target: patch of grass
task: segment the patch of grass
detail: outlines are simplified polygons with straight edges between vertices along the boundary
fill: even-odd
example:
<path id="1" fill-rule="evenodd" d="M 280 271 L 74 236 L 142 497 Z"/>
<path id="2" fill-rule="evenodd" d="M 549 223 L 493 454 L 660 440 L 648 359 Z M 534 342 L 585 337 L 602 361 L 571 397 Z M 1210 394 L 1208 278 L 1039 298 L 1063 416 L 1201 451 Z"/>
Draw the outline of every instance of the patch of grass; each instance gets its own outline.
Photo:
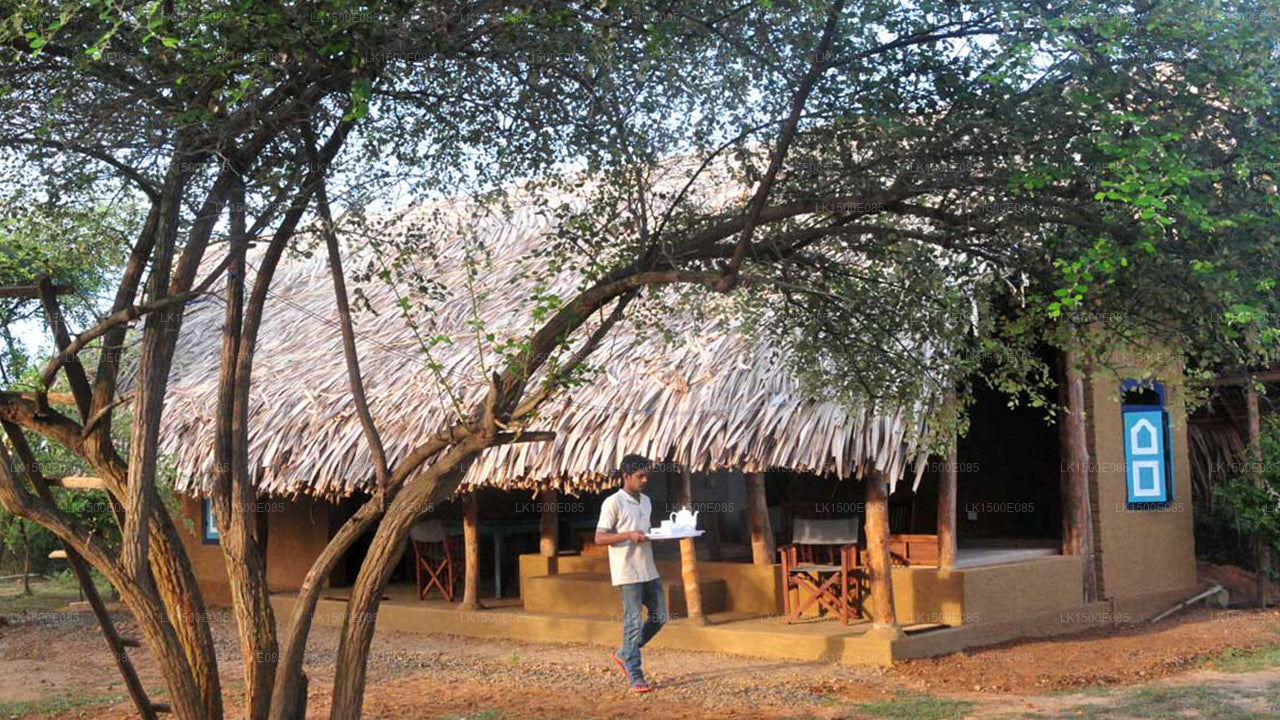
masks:
<path id="1" fill-rule="evenodd" d="M 23 595 L 21 580 L 7 580 L 0 584 L 0 614 L 13 614 L 25 612 L 48 612 L 60 610 L 70 603 L 81 599 L 79 584 L 70 571 L 55 572 L 50 578 L 32 578 L 30 583 L 32 595 Z M 112 586 L 101 575 L 94 571 L 93 575 L 96 587 L 105 601 L 111 602 L 116 598 Z"/>
<path id="2" fill-rule="evenodd" d="M 1085 686 L 1055 690 L 1045 694 L 1045 695 L 1059 697 L 1079 696 L 1090 697 L 1104 697 L 1112 695 L 1115 691 L 1115 687 L 1102 685 Z"/>
<path id="3" fill-rule="evenodd" d="M 471 714 L 455 716 L 449 720 L 501 720 L 504 716 L 503 712 L 495 709 L 486 710 Z"/>
<path id="4" fill-rule="evenodd" d="M 1213 669 L 1231 673 L 1255 672 L 1278 666 L 1280 666 L 1280 644 L 1276 644 L 1247 650 L 1231 648 L 1204 660 L 1203 664 Z"/>
<path id="5" fill-rule="evenodd" d="M 21 580 L 7 580 L 0 587 L 0 614 L 9 614 L 27 612 L 49 612 L 65 607 L 68 603 L 79 599 L 78 587 L 72 579 L 69 583 L 59 577 L 52 580 L 34 579 L 30 582 L 32 595 L 23 595 Z"/>
<path id="6" fill-rule="evenodd" d="M 1244 709 L 1233 703 L 1234 698 L 1222 690 L 1205 686 L 1190 686 L 1186 687 L 1149 687 L 1138 690 L 1116 709 L 1121 713 L 1120 717 L 1176 717 L 1190 712 L 1217 720 L 1264 720 L 1268 717 Z"/>
<path id="7" fill-rule="evenodd" d="M 0 702 L 0 718 L 8 720 L 38 715 L 53 715 L 85 707 L 119 703 L 123 701 L 123 697 L 111 695 L 70 695 L 54 698 L 28 701 L 6 702 Z"/>
<path id="8" fill-rule="evenodd" d="M 1239 700 L 1246 699 L 1221 689 L 1209 686 L 1143 687 L 1124 696 L 1117 695 L 1112 703 L 1092 704 L 1067 708 L 1054 715 L 1024 715 L 1025 720 L 1133 720 L 1186 717 L 1209 718 L 1216 720 L 1273 720 L 1274 715 L 1255 712 L 1236 704 Z"/>
<path id="9" fill-rule="evenodd" d="M 937 697 L 925 694 L 903 693 L 892 699 L 851 705 L 851 709 L 881 720 L 957 720 L 965 716 L 972 709 L 974 702 Z"/>

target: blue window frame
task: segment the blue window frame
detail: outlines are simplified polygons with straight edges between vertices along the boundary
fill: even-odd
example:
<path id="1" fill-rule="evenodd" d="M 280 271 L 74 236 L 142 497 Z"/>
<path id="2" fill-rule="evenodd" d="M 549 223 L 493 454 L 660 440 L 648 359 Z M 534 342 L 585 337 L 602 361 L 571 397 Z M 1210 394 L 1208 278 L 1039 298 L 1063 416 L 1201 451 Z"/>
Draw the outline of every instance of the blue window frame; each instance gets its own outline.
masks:
<path id="1" fill-rule="evenodd" d="M 206 498 L 201 500 L 202 510 L 201 516 L 202 538 L 203 544 L 209 545 L 218 544 L 220 539 L 210 500 Z"/>
<path id="2" fill-rule="evenodd" d="M 1127 506 L 1133 510 L 1164 508 L 1174 500 L 1174 472 L 1169 417 L 1166 407 L 1166 390 L 1162 383 L 1125 380 L 1121 385 Z"/>

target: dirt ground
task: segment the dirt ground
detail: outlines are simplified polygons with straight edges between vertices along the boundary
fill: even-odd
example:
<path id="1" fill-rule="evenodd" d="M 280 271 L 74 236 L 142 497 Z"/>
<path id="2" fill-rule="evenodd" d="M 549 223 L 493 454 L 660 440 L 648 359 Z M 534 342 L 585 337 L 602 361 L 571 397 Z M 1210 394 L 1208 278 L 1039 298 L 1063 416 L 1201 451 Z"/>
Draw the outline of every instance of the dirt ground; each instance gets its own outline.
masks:
<path id="1" fill-rule="evenodd" d="M 1227 590 L 1233 603 L 1247 606 L 1257 604 L 1257 586 L 1255 574 L 1236 566 L 1227 564 L 1219 565 L 1204 561 L 1197 561 L 1197 574 L 1203 584 L 1219 584 Z M 1270 598 L 1280 597 L 1280 588 L 1274 583 L 1268 583 Z"/>
<path id="2" fill-rule="evenodd" d="M 876 718 L 938 720 L 969 718 L 1160 718 L 1176 716 L 1252 720 L 1280 717 L 1280 611 L 1197 609 L 1152 625 L 1147 623 L 1063 638 L 1020 642 L 927 660 L 905 662 L 888 669 L 763 660 L 707 653 L 653 650 L 646 653 L 646 670 L 657 689 L 647 696 L 632 696 L 602 647 L 555 645 L 383 632 L 377 635 L 370 659 L 365 718 L 464 718 L 514 720 L 541 718 L 662 718 L 666 720 L 820 718 Z M 7 615 L 8 625 L 0 628 L 0 718 L 133 718 L 117 672 L 90 613 L 38 611 Z M 307 670 L 311 679 L 309 717 L 325 718 L 337 635 L 330 629 L 317 629 L 309 646 Z M 211 616 L 228 697 L 238 688 L 239 656 L 229 615 L 216 612 Z M 162 698 L 162 684 L 145 650 L 133 650 L 146 685 Z M 130 635 L 131 623 L 122 617 L 120 624 Z"/>

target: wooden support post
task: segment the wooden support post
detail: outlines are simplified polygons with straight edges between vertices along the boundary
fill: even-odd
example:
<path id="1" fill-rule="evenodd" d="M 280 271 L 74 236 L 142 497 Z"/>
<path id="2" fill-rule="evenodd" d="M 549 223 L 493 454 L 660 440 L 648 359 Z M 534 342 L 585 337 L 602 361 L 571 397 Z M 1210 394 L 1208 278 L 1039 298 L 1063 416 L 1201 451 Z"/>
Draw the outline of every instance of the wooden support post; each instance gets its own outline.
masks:
<path id="1" fill-rule="evenodd" d="M 541 506 L 540 529 L 540 554 L 546 557 L 556 557 L 558 553 L 559 529 L 558 504 L 558 492 L 554 489 L 545 489 L 538 494 L 538 499 Z"/>
<path id="2" fill-rule="evenodd" d="M 1061 355 L 1062 369 L 1061 376 L 1060 401 L 1063 407 L 1060 429 L 1062 461 L 1066 469 L 1061 474 L 1061 487 L 1063 534 L 1063 555 L 1078 555 L 1083 557 L 1083 586 L 1085 603 L 1098 600 L 1098 584 L 1095 561 L 1092 515 L 1089 488 L 1089 472 L 1090 458 L 1086 440 L 1084 398 L 1084 379 L 1077 354 L 1073 351 L 1064 351 Z"/>
<path id="3" fill-rule="evenodd" d="M 703 611 L 700 589 L 700 579 L 693 537 L 680 540 L 682 576 L 685 602 L 690 622 L 697 625 L 707 625 L 708 623 Z M 677 502 L 680 506 L 692 508 L 691 474 L 686 466 L 682 466 L 679 475 L 679 483 L 677 495 Z"/>
<path id="4" fill-rule="evenodd" d="M 41 289 L 38 284 L 32 283 L 23 285 L 16 285 L 0 286 L 0 298 L 37 298 L 41 297 Z M 70 286 L 51 286 L 51 291 L 55 294 L 68 294 L 71 290 Z"/>
<path id="5" fill-rule="evenodd" d="M 763 473 L 745 473 L 748 508 L 748 516 L 751 540 L 753 563 L 757 565 L 773 565 L 777 559 L 774 538 L 767 510 L 765 487 L 765 478 Z"/>
<path id="6" fill-rule="evenodd" d="M 85 476 L 67 476 L 55 478 L 45 478 L 50 485 L 60 487 L 67 489 L 88 490 L 106 490 L 105 482 L 101 478 Z"/>
<path id="7" fill-rule="evenodd" d="M 547 568 L 548 574 L 558 574 L 559 536 L 558 491 L 552 487 L 539 492 L 537 496 L 541 507 L 540 524 L 540 554 L 547 559 Z"/>
<path id="8" fill-rule="evenodd" d="M 479 570 L 479 553 L 480 549 L 478 525 L 478 507 L 477 492 L 469 491 L 462 496 L 464 547 L 464 594 L 459 609 L 465 611 L 482 609 L 478 596 Z"/>
<path id="9" fill-rule="evenodd" d="M 957 541 L 956 530 L 957 516 L 958 436 L 953 430 L 949 451 L 939 479 L 937 507 L 938 567 L 941 572 L 948 573 L 955 569 L 957 551 Z M 949 391 L 946 403 L 954 419 L 956 404 L 954 391 Z"/>
<path id="10" fill-rule="evenodd" d="M 870 574 L 871 600 L 871 616 L 875 627 L 896 629 L 898 624 L 894 602 L 890 553 L 887 481 L 881 472 L 870 468 L 864 477 L 867 554 L 867 563 Z"/>
<path id="11" fill-rule="evenodd" d="M 45 395 L 48 402 L 54 405 L 74 405 L 76 402 L 75 397 L 72 393 L 54 392 L 50 392 Z M 33 401 L 37 401 L 38 393 L 30 392 L 20 392 L 15 394 L 24 400 Z"/>
<path id="12" fill-rule="evenodd" d="M 1248 440 L 1252 461 L 1249 473 L 1258 487 L 1263 487 L 1265 481 L 1261 475 L 1262 449 L 1260 443 L 1261 425 L 1258 396 L 1254 382 L 1247 381 L 1244 386 L 1246 403 L 1248 435 Z M 1266 607 L 1268 603 L 1268 579 L 1270 568 L 1270 552 L 1266 542 L 1259 539 L 1254 539 L 1256 574 L 1256 594 L 1259 607 Z"/>

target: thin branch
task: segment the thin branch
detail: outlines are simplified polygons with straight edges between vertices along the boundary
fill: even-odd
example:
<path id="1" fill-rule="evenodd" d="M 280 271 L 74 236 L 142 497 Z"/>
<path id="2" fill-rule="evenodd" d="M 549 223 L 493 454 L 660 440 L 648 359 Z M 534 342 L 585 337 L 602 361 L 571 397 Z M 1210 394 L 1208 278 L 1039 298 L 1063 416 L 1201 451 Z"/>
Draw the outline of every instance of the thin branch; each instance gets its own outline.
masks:
<path id="1" fill-rule="evenodd" d="M 110 403 L 95 411 L 86 421 L 82 433 L 82 437 L 87 437 L 103 419 L 116 407 L 128 403 L 133 399 L 133 395 L 131 394 L 119 397 Z"/>
<path id="2" fill-rule="evenodd" d="M 14 473 L 11 458 L 4 443 L 0 443 L 0 505 L 15 515 L 33 521 L 49 531 L 73 548 L 118 587 L 125 581 L 116 564 L 114 555 L 101 538 L 80 525 L 72 516 L 56 507 L 53 503 L 44 501 L 32 495 Z"/>
<path id="3" fill-rule="evenodd" d="M 132 182 L 154 202 L 160 199 L 161 192 L 154 182 L 139 171 L 116 158 L 105 150 L 56 140 L 21 136 L 0 137 L 0 145 L 32 145 L 78 153 L 105 163 L 116 170 L 124 177 Z"/>
<path id="4" fill-rule="evenodd" d="M 197 288 L 191 291 L 165 297 L 159 300 L 130 306 L 112 313 L 89 329 L 80 334 L 61 352 L 49 360 L 41 374 L 41 380 L 45 388 L 51 387 L 60 368 L 84 349 L 91 342 L 104 334 L 115 326 L 131 322 L 145 315 L 190 302 L 206 294 L 207 289 L 231 261 L 233 255 L 228 255 L 215 271 Z"/>
<path id="5" fill-rule="evenodd" d="M 830 50 L 843 6 L 843 0 L 835 0 L 829 8 L 823 33 L 814 57 L 792 100 L 789 116 L 781 129 L 777 142 L 771 156 L 770 163 L 750 204 L 747 220 L 741 231 L 736 248 L 727 268 L 727 275 L 729 279 L 737 274 L 747 247 L 752 239 L 795 134 L 809 96 L 828 66 L 827 56 Z"/>
<path id="6" fill-rule="evenodd" d="M 639 291 L 632 291 L 620 296 L 610 315 L 603 320 L 582 345 L 560 369 L 565 373 L 571 373 L 587 359 L 596 349 L 612 327 L 622 319 L 626 307 Z M 511 420 L 518 420 L 533 412 L 561 386 L 554 383 L 554 379 L 549 374 L 539 390 L 525 399 L 511 414 Z"/>
<path id="7" fill-rule="evenodd" d="M 375 462 L 375 470 L 378 484 L 385 487 L 390 482 L 390 472 L 381 436 L 369 409 L 362 378 L 342 264 L 341 252 L 326 192 L 325 182 L 322 177 L 316 186 L 315 194 L 327 250 L 341 331 L 344 355 L 352 398 L 367 442 Z M 313 164 L 319 162 L 312 135 L 308 127 L 307 150 Z"/>

